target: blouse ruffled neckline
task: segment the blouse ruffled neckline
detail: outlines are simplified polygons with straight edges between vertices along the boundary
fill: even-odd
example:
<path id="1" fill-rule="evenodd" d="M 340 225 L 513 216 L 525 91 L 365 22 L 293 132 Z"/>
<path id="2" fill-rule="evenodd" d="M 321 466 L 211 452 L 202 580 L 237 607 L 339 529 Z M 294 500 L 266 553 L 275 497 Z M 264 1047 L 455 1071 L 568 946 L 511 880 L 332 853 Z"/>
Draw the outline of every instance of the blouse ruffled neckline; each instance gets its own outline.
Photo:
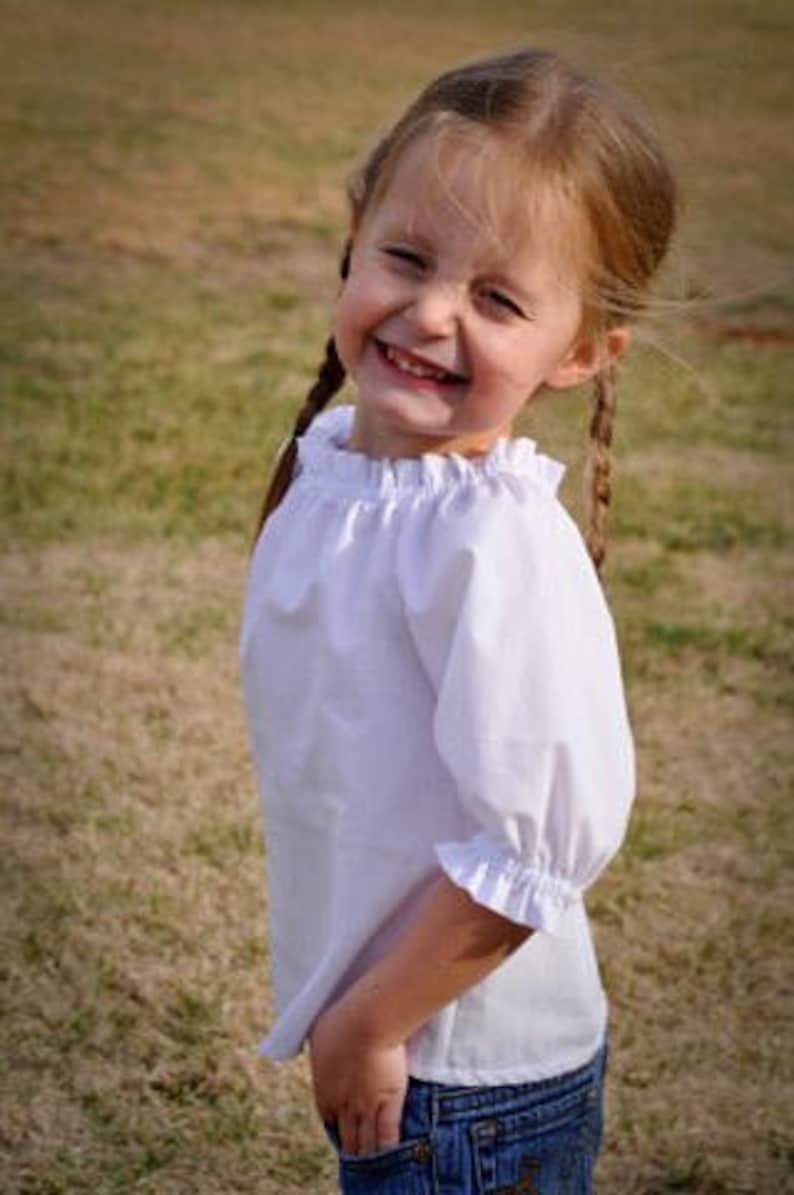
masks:
<path id="1" fill-rule="evenodd" d="M 473 459 L 456 453 L 446 455 L 429 453 L 413 458 L 373 458 L 346 447 L 352 432 L 355 409 L 354 404 L 342 404 L 326 410 L 316 417 L 305 434 L 298 439 L 298 456 L 301 471 L 347 491 L 356 491 L 363 496 L 386 496 L 400 492 L 421 489 L 438 492 L 463 484 L 475 484 L 502 475 L 531 479 L 555 495 L 567 467 L 560 461 L 537 451 L 536 441 L 526 437 L 499 438 L 485 455 Z"/>

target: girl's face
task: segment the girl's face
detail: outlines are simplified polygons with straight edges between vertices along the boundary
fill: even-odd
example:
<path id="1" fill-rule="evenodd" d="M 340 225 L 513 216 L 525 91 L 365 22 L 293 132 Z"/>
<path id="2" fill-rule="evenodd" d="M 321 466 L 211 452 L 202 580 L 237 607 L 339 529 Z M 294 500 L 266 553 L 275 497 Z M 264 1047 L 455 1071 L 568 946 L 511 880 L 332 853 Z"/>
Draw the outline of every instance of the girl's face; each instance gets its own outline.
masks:
<path id="1" fill-rule="evenodd" d="M 497 215 L 495 236 L 488 201 L 488 157 L 463 146 L 454 147 L 450 165 L 439 175 L 436 142 L 427 134 L 405 149 L 382 196 L 369 206 L 354 232 L 350 273 L 337 304 L 335 326 L 336 348 L 357 389 L 357 408 L 350 448 L 377 457 L 409 457 L 429 452 L 477 455 L 486 452 L 499 437 L 509 435 L 517 413 L 542 386 L 561 387 L 577 384 L 593 374 L 602 362 L 594 343 L 580 335 L 582 312 L 577 275 L 562 247 L 565 231 L 548 218 L 525 230 L 506 212 Z"/>

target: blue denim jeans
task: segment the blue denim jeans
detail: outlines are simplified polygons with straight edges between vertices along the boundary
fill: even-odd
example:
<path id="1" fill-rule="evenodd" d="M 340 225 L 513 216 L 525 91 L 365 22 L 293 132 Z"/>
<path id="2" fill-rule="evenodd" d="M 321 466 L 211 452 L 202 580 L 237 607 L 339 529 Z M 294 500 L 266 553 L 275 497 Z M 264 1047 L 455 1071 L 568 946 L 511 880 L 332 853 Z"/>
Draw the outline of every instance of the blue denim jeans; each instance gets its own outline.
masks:
<path id="1" fill-rule="evenodd" d="M 340 1191 L 348 1195 L 590 1195 L 603 1126 L 603 1085 L 607 1051 L 605 1045 L 587 1065 L 556 1078 L 522 1084 L 491 1087 L 453 1087 L 411 1079 L 403 1115 L 400 1145 L 371 1155 L 353 1157 L 339 1152 L 339 1140 L 334 1128 L 326 1126 L 339 1155 Z"/>

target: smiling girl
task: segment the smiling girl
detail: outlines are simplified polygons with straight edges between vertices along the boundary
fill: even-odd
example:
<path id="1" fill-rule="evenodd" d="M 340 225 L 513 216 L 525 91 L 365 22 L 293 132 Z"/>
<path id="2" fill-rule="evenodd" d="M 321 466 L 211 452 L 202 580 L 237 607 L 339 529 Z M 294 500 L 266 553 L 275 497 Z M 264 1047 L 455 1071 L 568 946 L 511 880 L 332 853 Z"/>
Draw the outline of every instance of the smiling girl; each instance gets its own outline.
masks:
<path id="1" fill-rule="evenodd" d="M 564 388 L 591 377 L 599 362 L 599 350 L 614 358 L 624 350 L 629 334 L 625 326 L 608 330 L 606 347 L 581 334 L 582 307 L 573 260 L 562 251 L 559 209 L 526 212 L 526 197 L 499 185 L 509 165 L 509 146 L 495 141 L 472 148 L 470 136 L 451 125 L 433 139 L 425 137 L 407 148 L 381 201 L 365 211 L 355 229 L 350 276 L 337 305 L 335 348 L 357 388 L 357 401 L 350 447 L 376 457 L 414 457 L 426 452 L 477 454 L 487 452 L 496 439 L 509 434 L 515 418 L 541 386 Z M 483 197 L 496 211 L 486 225 L 482 220 Z"/>
<path id="2" fill-rule="evenodd" d="M 601 586 L 616 361 L 628 348 L 631 324 L 669 242 L 674 212 L 673 180 L 654 138 L 625 103 L 548 52 L 523 50 L 463 66 L 433 81 L 374 149 L 350 185 L 351 227 L 327 357 L 275 472 L 251 564 L 241 640 L 242 671 L 252 740 L 266 816 L 276 1020 L 262 1050 L 273 1059 L 291 1058 L 308 1042 L 317 1108 L 339 1153 L 341 1188 L 350 1192 L 589 1192 L 601 1134 L 607 1012 L 583 897 L 623 840 L 635 785 L 634 752 L 614 628 Z M 529 401 L 592 380 L 592 505 L 586 543 L 556 495 L 565 468 L 512 429 Z M 348 374 L 356 402 L 321 412 Z"/>

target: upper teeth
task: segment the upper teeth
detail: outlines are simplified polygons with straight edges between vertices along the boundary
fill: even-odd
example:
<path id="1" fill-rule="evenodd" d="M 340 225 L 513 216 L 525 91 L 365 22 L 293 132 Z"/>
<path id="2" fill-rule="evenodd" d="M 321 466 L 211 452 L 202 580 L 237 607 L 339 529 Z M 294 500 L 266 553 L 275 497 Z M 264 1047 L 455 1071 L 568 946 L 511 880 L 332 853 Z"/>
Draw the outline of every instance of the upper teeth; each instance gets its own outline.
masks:
<path id="1" fill-rule="evenodd" d="M 442 380 L 447 376 L 445 370 L 432 367 L 422 364 L 407 356 L 398 349 L 392 346 L 385 346 L 385 351 L 387 358 L 404 371 L 414 376 Z"/>

